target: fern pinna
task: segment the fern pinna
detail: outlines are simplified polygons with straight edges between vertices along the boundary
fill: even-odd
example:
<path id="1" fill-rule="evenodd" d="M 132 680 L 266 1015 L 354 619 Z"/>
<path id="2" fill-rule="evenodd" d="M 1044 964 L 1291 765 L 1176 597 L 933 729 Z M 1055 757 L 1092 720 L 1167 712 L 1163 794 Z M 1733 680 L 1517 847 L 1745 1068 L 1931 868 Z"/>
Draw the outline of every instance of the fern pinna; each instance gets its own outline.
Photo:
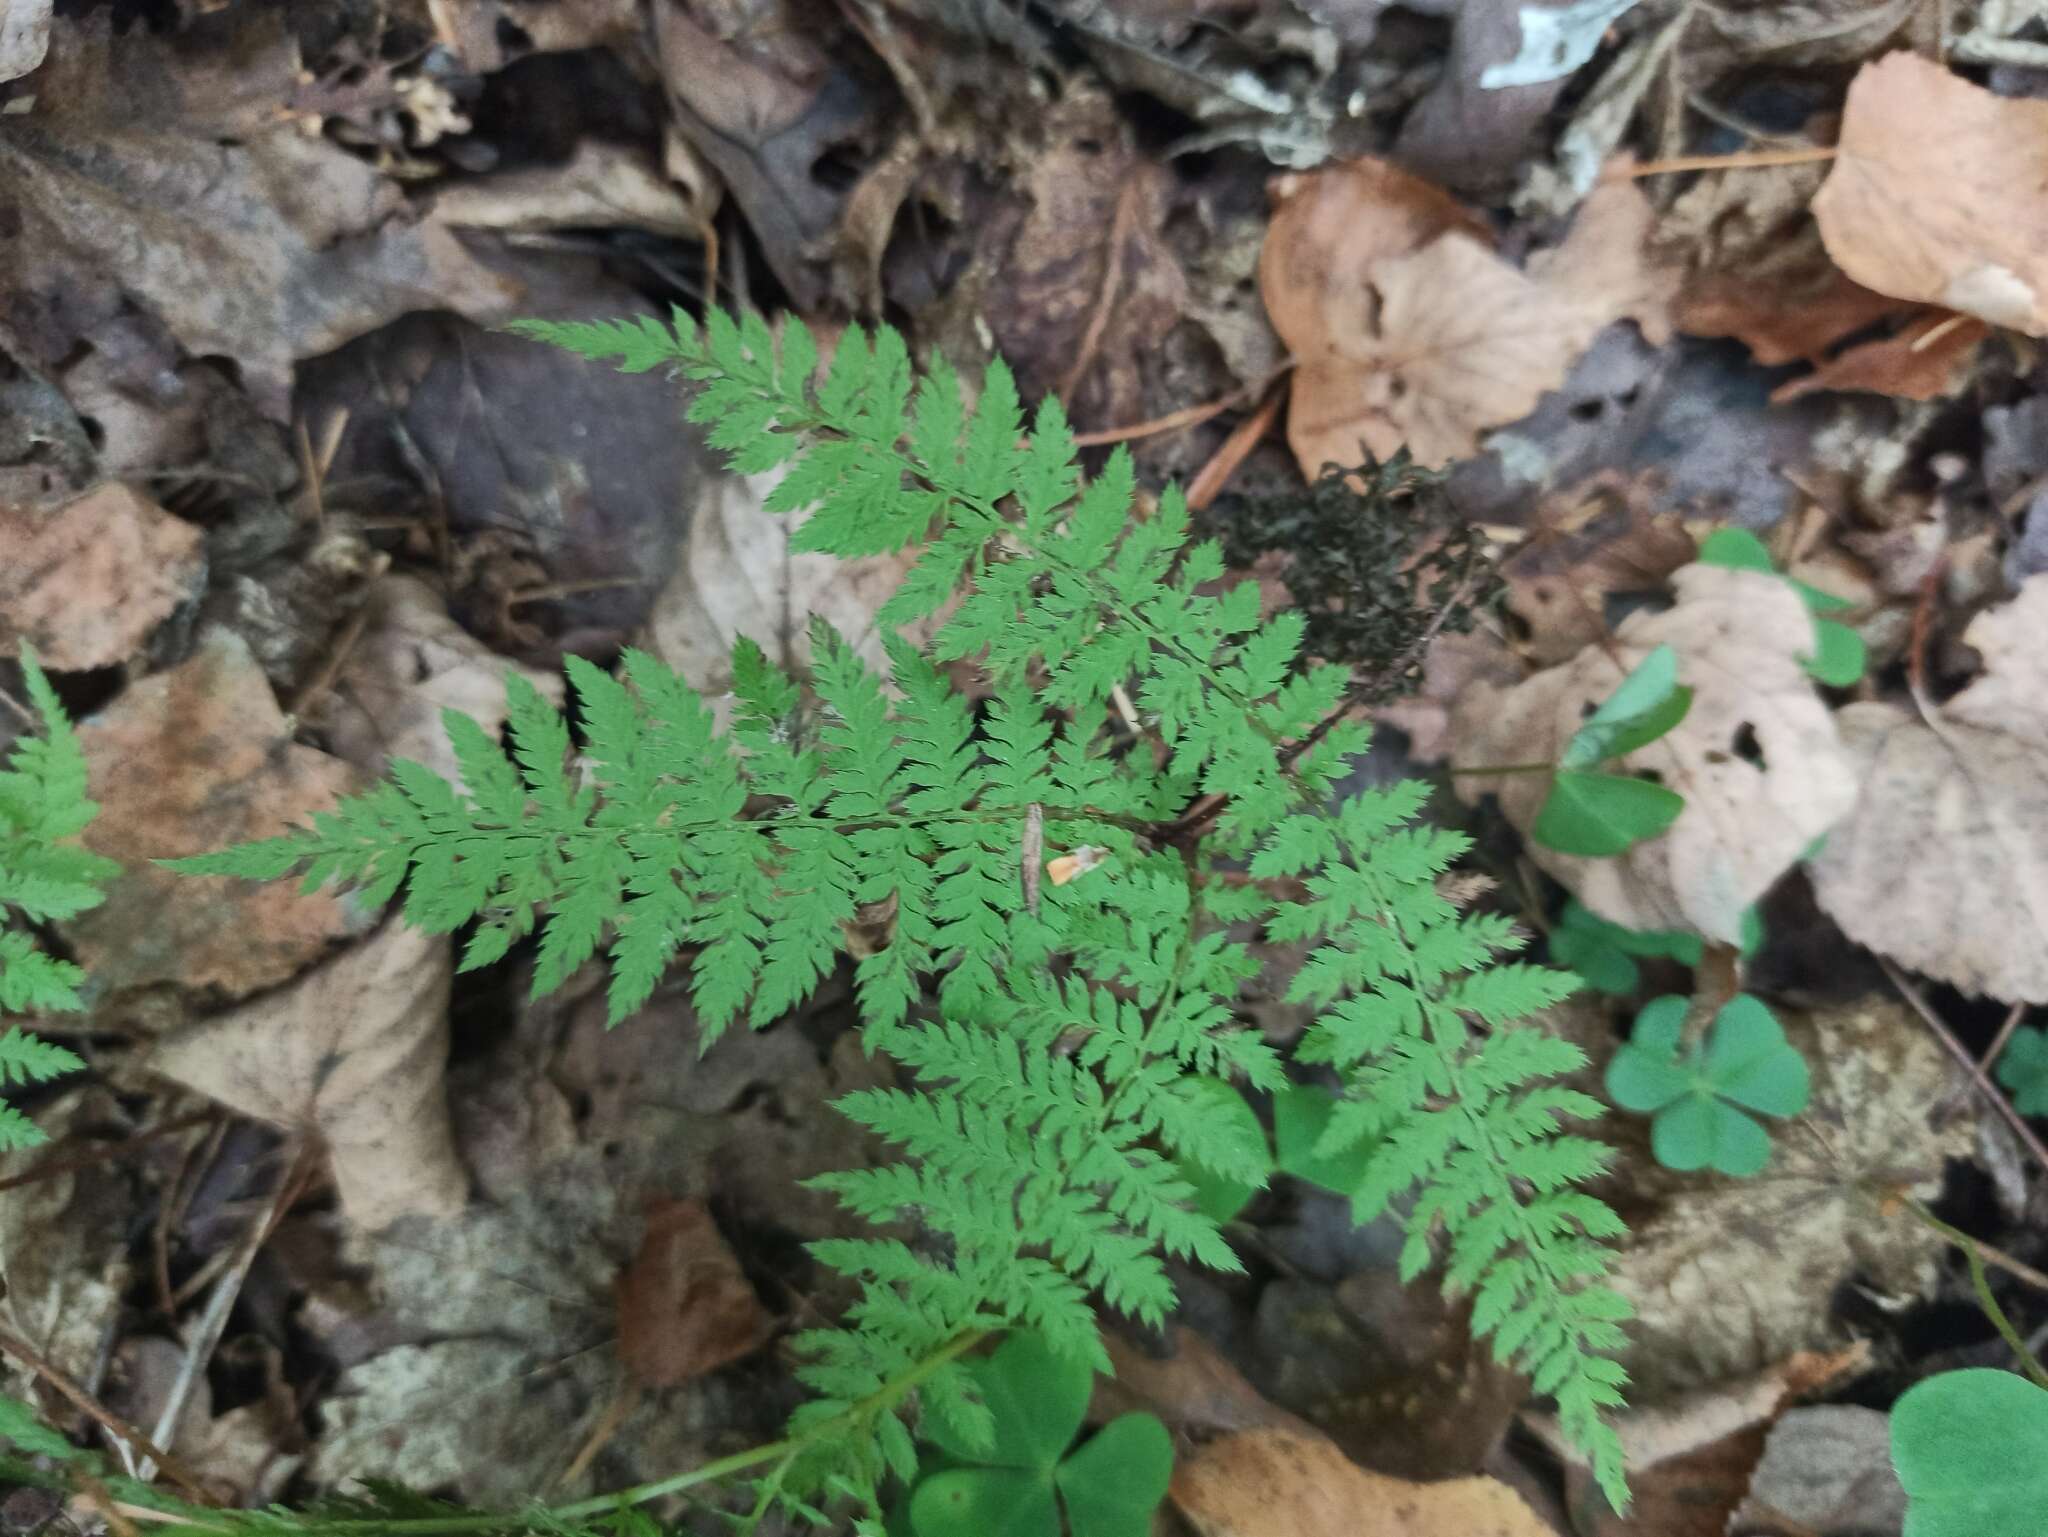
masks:
<path id="1" fill-rule="evenodd" d="M 801 1510 L 829 1490 L 876 1510 L 876 1487 L 913 1460 L 901 1410 L 943 1416 L 970 1441 L 987 1426 L 955 1358 L 985 1332 L 1024 1325 L 1101 1364 L 1094 1300 L 1156 1325 L 1174 1303 L 1166 1256 L 1234 1270 L 1239 1262 L 1179 1171 L 1188 1162 L 1256 1185 L 1266 1154 L 1206 1110 L 1219 1078 L 1271 1090 L 1283 1063 L 1232 1011 L 1255 961 L 1233 932 L 1317 942 L 1294 993 L 1326 1009 L 1301 1055 L 1334 1066 L 1347 1088 L 1325 1150 L 1372 1147 L 1357 1212 L 1406 1211 L 1410 1275 L 1445 1257 L 1447 1284 L 1475 1292 L 1474 1322 L 1560 1409 L 1617 1505 L 1625 1498 L 1618 1442 L 1600 1413 L 1619 1402 L 1622 1300 L 1600 1282 L 1618 1220 L 1576 1186 L 1602 1169 L 1605 1150 L 1562 1129 L 1598 1106 L 1549 1080 L 1581 1064 L 1577 1049 L 1516 1020 L 1563 995 L 1561 975 L 1494 959 L 1519 944 L 1505 919 L 1461 911 L 1438 886 L 1465 840 L 1415 822 L 1424 790 L 1413 784 L 1329 802 L 1366 730 L 1343 716 L 1345 670 L 1300 662 L 1301 616 L 1261 620 L 1255 584 L 1228 587 L 1214 543 L 1192 544 L 1178 492 L 1141 517 L 1128 453 L 1085 480 L 1056 400 L 1025 424 L 1010 373 L 992 363 L 972 410 L 943 361 L 917 382 L 901 337 L 848 331 L 824 371 L 807 330 L 714 314 L 704 323 L 523 324 L 525 334 L 637 371 L 670 366 L 695 386 L 688 410 L 740 472 L 783 471 L 770 507 L 807 516 L 795 547 L 847 556 L 922 549 L 881 618 L 889 631 L 948 609 L 928 657 L 891 638 L 887 679 L 821 629 L 808 691 L 741 642 L 730 725 L 653 658 L 629 653 L 618 677 L 572 659 L 582 745 L 532 689 L 512 679 L 509 757 L 470 719 L 448 716 L 462 786 L 415 765 L 287 836 L 183 862 L 195 872 L 354 882 L 434 931 L 473 926 L 463 964 L 482 965 L 538 927 L 538 992 L 609 945 L 613 1019 L 635 1010 L 678 951 L 687 949 L 708 1034 L 741 1016 L 763 1026 L 803 1001 L 835 962 L 853 919 L 887 914 L 892 937 L 856 968 L 865 1044 L 903 1066 L 910 1087 L 854 1093 L 840 1108 L 902 1151 L 899 1163 L 823 1179 L 850 1208 L 879 1222 L 915 1218 L 922 1238 L 821 1242 L 817 1257 L 864 1283 L 845 1328 L 807 1335 L 805 1378 L 819 1392 L 761 1494 Z M 964 661 L 980 669 L 986 702 L 971 706 L 935 664 Z"/>
<path id="2" fill-rule="evenodd" d="M 118 867 L 74 842 L 98 809 L 87 797 L 87 768 L 78 742 L 32 647 L 24 644 L 20 655 L 24 682 L 42 731 L 17 737 L 0 779 L 0 925 L 11 918 L 32 923 L 67 919 L 103 901 L 102 886 Z M 0 927 L 0 1014 L 74 1011 L 80 1008 L 81 970 L 41 949 L 27 929 Z M 47 1081 L 85 1066 L 73 1052 L 12 1026 L 0 1035 L 0 1084 Z M 44 1143 L 46 1135 L 15 1106 L 0 1101 L 0 1153 Z"/>

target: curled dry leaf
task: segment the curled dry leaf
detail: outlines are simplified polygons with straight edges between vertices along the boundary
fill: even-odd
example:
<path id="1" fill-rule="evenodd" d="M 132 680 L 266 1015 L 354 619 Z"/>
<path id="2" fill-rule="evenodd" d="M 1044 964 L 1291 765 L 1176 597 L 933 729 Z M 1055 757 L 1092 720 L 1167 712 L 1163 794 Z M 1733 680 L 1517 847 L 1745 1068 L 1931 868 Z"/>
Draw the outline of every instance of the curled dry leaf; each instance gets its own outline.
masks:
<path id="1" fill-rule="evenodd" d="M 1169 1497 L 1200 1537 L 1477 1537 L 1556 1537 L 1553 1532 L 1510 1487 L 1489 1477 L 1469 1477 L 1424 1484 L 1373 1473 L 1355 1465 L 1328 1439 L 1287 1427 L 1242 1430 L 1213 1441 L 1175 1466 Z"/>
<path id="2" fill-rule="evenodd" d="M 456 1154 L 443 1083 L 453 958 L 450 940 L 393 923 L 288 985 L 187 1028 L 162 1041 L 147 1062 L 152 1070 L 244 1114 L 318 1137 L 328 1149 L 343 1209 L 357 1225 L 375 1231 L 406 1215 L 445 1216 L 463 1208 L 470 1183 Z"/>
<path id="3" fill-rule="evenodd" d="M 1261 287 L 1273 324 L 1298 360 L 1290 408 L 1289 441 L 1304 471 L 1313 477 L 1326 463 L 1356 464 L 1362 448 L 1383 460 L 1405 445 L 1426 466 L 1474 454 L 1480 434 L 1528 414 L 1605 325 L 1633 317 L 1653 339 L 1662 340 L 1675 276 L 1647 262 L 1643 250 L 1652 215 L 1646 200 L 1630 181 L 1604 183 L 1586 200 L 1566 241 L 1519 270 L 1494 253 L 1481 228 L 1442 192 L 1377 162 L 1361 161 L 1290 179 L 1269 231 L 1261 265 Z"/>
<path id="4" fill-rule="evenodd" d="M 45 667 L 60 671 L 79 671 L 115 665 L 134 657 L 152 630 L 202 586 L 205 569 L 201 532 L 121 483 L 105 484 L 47 515 L 16 504 L 0 503 L 0 549 L 7 553 L 0 567 L 0 651 L 15 653 L 22 639 L 34 644 Z"/>
<path id="5" fill-rule="evenodd" d="M 1943 306 L 2036 336 L 2048 334 L 2048 102 L 1998 96 L 1917 55 L 1898 51 L 1861 68 L 1848 91 L 1835 162 L 1813 206 L 1829 254 L 1851 278 L 1885 295 Z"/>
<path id="6" fill-rule="evenodd" d="M 1574 659 L 1505 690 L 1478 681 L 1459 699 L 1451 726 L 1460 768 L 1556 761 L 1584 719 L 1654 647 L 1668 643 L 1678 654 L 1680 682 L 1694 690 L 1690 712 L 1669 734 L 1605 767 L 1610 772 L 1652 775 L 1687 801 L 1668 832 L 1609 859 L 1564 855 L 1530 841 L 1529 854 L 1603 918 L 1640 930 L 1687 930 L 1731 946 L 1740 942 L 1742 914 L 1848 810 L 1856 795 L 1853 767 L 1801 662 L 1815 647 L 1813 623 L 1795 589 L 1771 574 L 1694 564 L 1674 573 L 1675 606 L 1661 613 L 1638 612 L 1622 623 L 1611 644 L 1589 646 Z M 1456 777 L 1459 794 L 1470 803 L 1494 794 L 1511 823 L 1528 835 L 1549 793 L 1551 777 L 1545 773 L 1469 774 Z"/>
<path id="7" fill-rule="evenodd" d="M 477 720 L 488 733 L 496 734 L 506 719 L 506 675 L 517 670 L 550 702 L 559 705 L 564 693 L 561 675 L 516 665 L 488 649 L 449 616 L 442 598 L 424 581 L 403 574 L 383 576 L 369 595 L 361 639 L 350 652 L 331 689 L 318 703 L 318 717 L 335 755 L 370 772 L 383 774 L 392 758 L 412 758 L 454 782 L 461 778 L 442 720 L 442 711 L 453 708 Z"/>
<path id="8" fill-rule="evenodd" d="M 2030 578 L 2010 603 L 1976 617 L 1963 637 L 1984 659 L 1984 674 L 1926 718 L 1888 703 L 1853 703 L 1836 716 L 1842 742 L 1860 769 L 1861 789 L 1853 808 L 1810 865 L 1817 899 L 1849 937 L 1916 970 L 1969 992 L 2011 1001 L 2048 1002 L 2048 764 L 2048 573 Z"/>
<path id="9" fill-rule="evenodd" d="M 363 787 L 363 778 L 347 764 L 291 741 L 291 729 L 247 644 L 232 631 L 211 626 L 187 663 L 133 684 L 104 711 L 82 723 L 79 734 L 90 773 L 89 792 L 102 809 L 84 836 L 88 846 L 124 865 L 102 905 L 64 925 L 80 962 L 106 993 L 167 982 L 240 997 L 291 976 L 333 941 L 364 927 L 345 900 L 325 891 L 303 896 L 292 883 L 263 883 L 174 875 L 152 861 L 195 854 L 277 834 Z"/>
<path id="10" fill-rule="evenodd" d="M 662 1199 L 648 1202 L 646 1232 L 633 1262 L 622 1271 L 615 1285 L 619 1359 L 629 1374 L 643 1386 L 658 1389 L 678 1386 L 746 1356 L 766 1341 L 775 1326 L 702 1201 Z"/>

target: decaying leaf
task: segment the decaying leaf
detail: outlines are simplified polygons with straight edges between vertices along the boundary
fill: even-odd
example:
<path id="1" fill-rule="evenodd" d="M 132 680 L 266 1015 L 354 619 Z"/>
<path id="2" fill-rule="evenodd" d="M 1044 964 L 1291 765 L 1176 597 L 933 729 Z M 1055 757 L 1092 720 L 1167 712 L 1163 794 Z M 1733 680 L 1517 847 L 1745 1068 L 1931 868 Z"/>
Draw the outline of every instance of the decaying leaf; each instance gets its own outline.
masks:
<path id="1" fill-rule="evenodd" d="M 1913 53 L 1896 52 L 1863 67 L 1849 88 L 1834 166 L 1813 206 L 1828 252 L 1851 278 L 1885 295 L 1947 307 L 2036 336 L 2048 334 L 2048 133 L 2048 102 L 1996 95 Z"/>
<path id="2" fill-rule="evenodd" d="M 441 715 L 452 708 L 475 719 L 494 735 L 506 720 L 506 675 L 517 670 L 551 703 L 562 703 L 562 676 L 519 665 L 489 650 L 450 617 L 440 596 L 425 582 L 409 575 L 386 575 L 368 594 L 364 627 L 328 693 L 319 701 L 317 718 L 335 755 L 372 773 L 383 773 L 393 757 L 421 762 L 453 782 L 461 778 Z"/>
<path id="3" fill-rule="evenodd" d="M 1224 1435 L 1175 1465 L 1169 1498 L 1200 1537 L 1477 1537 L 1556 1537 L 1517 1494 L 1491 1477 L 1472 1477 L 1420 1484 L 1362 1470 L 1325 1438 L 1285 1428 L 1257 1428 Z"/>
<path id="4" fill-rule="evenodd" d="M 720 187 L 709 174 L 699 196 L 662 173 L 651 152 L 590 138 L 579 143 L 571 158 L 561 165 L 527 166 L 451 186 L 436 197 L 433 210 L 446 225 L 526 232 L 570 228 L 625 227 L 676 236 L 703 236 L 717 211 Z"/>
<path id="5" fill-rule="evenodd" d="M 0 0 L 0 81 L 11 80 L 28 73 L 41 64 L 47 50 L 52 12 L 51 0 Z"/>
<path id="6" fill-rule="evenodd" d="M 648 1202 L 646 1232 L 634 1261 L 622 1271 L 615 1285 L 619 1359 L 633 1379 L 654 1390 L 675 1387 L 746 1356 L 765 1342 L 775 1326 L 702 1201 L 662 1199 Z"/>
<path id="7" fill-rule="evenodd" d="M 1462 768 L 1555 761 L 1584 719 L 1653 648 L 1668 643 L 1678 653 L 1680 682 L 1694 690 L 1690 712 L 1672 732 L 1619 760 L 1616 772 L 1650 776 L 1686 797 L 1685 808 L 1666 833 L 1613 858 L 1579 858 L 1529 842 L 1529 854 L 1603 918 L 1639 930 L 1686 930 L 1729 945 L 1740 943 L 1742 914 L 1848 810 L 1856 795 L 1852 765 L 1801 661 L 1814 652 L 1814 624 L 1793 587 L 1770 574 L 1694 564 L 1674 574 L 1675 605 L 1662 613 L 1638 612 L 1620 624 L 1611 644 L 1588 646 L 1576 659 L 1505 690 L 1478 681 L 1461 697 L 1453 714 L 1454 762 Z M 1527 835 L 1549 794 L 1550 775 L 1539 773 L 1457 775 L 1458 792 L 1469 803 L 1494 794 L 1509 819 Z"/>
<path id="8" fill-rule="evenodd" d="M 1910 709 L 1883 703 L 1853 703 L 1836 715 L 1844 747 L 1860 770 L 1861 793 L 1810 866 L 1820 906 L 1857 942 L 1967 992 L 2012 1001 L 2048 1001 L 2048 823 L 2048 573 L 2030 578 L 2012 602 L 1976 617 L 1963 636 L 1984 658 L 1984 674 L 1924 720 Z"/>
<path id="9" fill-rule="evenodd" d="M 798 520 L 764 511 L 761 502 L 774 483 L 774 476 L 738 477 L 719 475 L 707 480 L 678 565 L 655 602 L 644 645 L 707 697 L 716 698 L 731 690 L 731 644 L 740 635 L 756 640 L 778 665 L 802 669 L 810 656 L 809 623 L 814 614 L 827 620 L 873 668 L 887 667 L 875 615 L 895 589 L 913 556 L 887 555 L 847 559 L 790 550 L 790 535 Z"/>
<path id="10" fill-rule="evenodd" d="M 1646 1122 L 1612 1115 L 1594 1133 L 1625 1144 L 1631 1229 L 1613 1279 L 1636 1309 L 1626 1353 L 1633 1402 L 1647 1404 L 1765 1370 L 1801 1350 L 1838 1350 L 1847 1340 L 1831 1302 L 1845 1277 L 1887 1296 L 1927 1296 L 1939 1274 L 1944 1241 L 1898 1210 L 1891 1197 L 1901 1190 L 1933 1200 L 1949 1160 L 1967 1158 L 1974 1143 L 1973 1114 L 1943 1115 L 1956 1076 L 1947 1055 L 1903 1002 L 1881 997 L 1808 1013 L 1777 1008 L 1788 1038 L 1809 1064 L 1814 1091 L 1807 1114 L 1774 1133 L 1771 1162 L 1758 1177 L 1740 1180 L 1659 1170 L 1648 1154 Z"/>
<path id="11" fill-rule="evenodd" d="M 1445 195 L 1370 161 L 1297 177 L 1285 186 L 1261 263 L 1261 285 L 1273 323 L 1298 360 L 1289 413 L 1289 441 L 1306 474 L 1315 475 L 1325 463 L 1357 464 L 1361 446 L 1382 460 L 1403 446 L 1430 467 L 1474 453 L 1481 433 L 1527 415 L 1605 325 L 1633 317 L 1654 340 L 1665 337 L 1673 275 L 1646 262 L 1642 249 L 1652 216 L 1632 182 L 1609 181 L 1588 197 L 1566 241 L 1519 270 L 1497 255 Z"/>
<path id="12" fill-rule="evenodd" d="M 124 484 L 104 485 L 50 513 L 0 501 L 0 651 L 14 653 L 24 639 L 34 644 L 45 667 L 60 671 L 79 671 L 115 665 L 134 657 L 152 630 L 202 587 L 205 568 L 200 529 L 177 519 Z"/>
<path id="13" fill-rule="evenodd" d="M 90 792 L 102 809 L 84 837 L 89 847 L 123 863 L 103 905 L 64 925 L 80 962 L 108 994 L 164 982 L 241 997 L 292 975 L 334 941 L 365 926 L 346 900 L 327 891 L 302 896 L 292 883 L 257 883 L 171 874 L 152 861 L 206 852 L 278 833 L 364 787 L 365 779 L 346 763 L 291 742 L 291 730 L 247 644 L 227 629 L 211 627 L 187 663 L 131 685 L 109 707 L 81 724 L 79 735 L 90 771 Z"/>
<path id="14" fill-rule="evenodd" d="M 395 922 L 284 987 L 179 1031 L 161 1042 L 148 1059 L 150 1069 L 247 1115 L 317 1137 L 328 1149 L 341 1202 L 350 1219 L 365 1229 L 378 1230 L 407 1215 L 444 1216 L 462 1209 L 470 1183 L 456 1155 L 443 1084 L 453 963 L 449 938 L 425 934 Z"/>

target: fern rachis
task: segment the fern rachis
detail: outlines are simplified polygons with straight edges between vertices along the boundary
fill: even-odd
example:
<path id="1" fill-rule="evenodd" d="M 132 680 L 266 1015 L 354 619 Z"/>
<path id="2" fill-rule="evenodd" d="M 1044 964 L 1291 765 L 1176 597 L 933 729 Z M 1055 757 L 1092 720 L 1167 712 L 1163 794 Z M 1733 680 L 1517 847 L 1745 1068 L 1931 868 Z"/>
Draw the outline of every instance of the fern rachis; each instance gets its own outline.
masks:
<path id="1" fill-rule="evenodd" d="M 537 928 L 539 992 L 608 946 L 615 1020 L 640 1005 L 677 951 L 687 950 L 708 1036 L 742 1015 L 762 1026 L 801 1003 L 836 961 L 855 914 L 893 902 L 891 941 L 856 966 L 864 1043 L 900 1064 L 908 1086 L 855 1093 L 840 1108 L 898 1149 L 900 1162 L 820 1181 L 864 1217 L 918 1220 L 924 1240 L 832 1240 L 813 1252 L 864 1286 L 843 1328 L 807 1334 L 805 1378 L 821 1396 L 770 1494 L 800 1506 L 828 1488 L 868 1506 L 909 1445 L 893 1415 L 912 1401 L 973 1439 L 983 1419 L 952 1356 L 986 1331 L 1030 1326 L 1067 1351 L 1100 1360 L 1093 1300 L 1156 1324 L 1173 1304 L 1165 1256 L 1233 1269 L 1237 1260 L 1179 1172 L 1181 1159 L 1258 1184 L 1264 1165 L 1201 1107 L 1217 1076 L 1275 1089 L 1284 1064 L 1232 1011 L 1253 959 L 1228 928 L 1260 919 L 1276 938 L 1315 941 L 1294 993 L 1324 1010 L 1301 1055 L 1337 1069 L 1347 1088 L 1327 1150 L 1370 1143 L 1361 1217 L 1414 1197 L 1404 1271 L 1418 1274 L 1445 1251 L 1447 1284 L 1475 1292 L 1475 1323 L 1549 1395 L 1618 1504 L 1623 1498 L 1619 1444 L 1599 1415 L 1619 1400 L 1620 1299 L 1601 1283 L 1618 1220 L 1575 1187 L 1601 1169 L 1604 1151 L 1563 1129 L 1598 1106 L 1549 1081 L 1580 1064 L 1576 1049 L 1516 1020 L 1562 996 L 1559 975 L 1496 960 L 1519 943 L 1505 919 L 1459 911 L 1436 887 L 1463 840 L 1419 824 L 1420 785 L 1328 800 L 1364 729 L 1335 716 L 1350 681 L 1342 668 L 1299 665 L 1300 616 L 1262 620 L 1252 583 L 1213 595 L 1224 568 L 1214 544 L 1188 544 L 1186 507 L 1172 491 L 1141 519 L 1126 453 L 1085 482 L 1056 401 L 1026 425 L 1008 372 L 992 364 L 973 411 L 942 363 L 917 384 L 900 337 L 846 333 L 822 379 L 808 332 L 713 314 L 706 324 L 526 325 L 529 334 L 635 370 L 671 366 L 697 385 L 688 409 L 740 471 L 786 470 L 770 505 L 810 513 L 794 544 L 846 556 L 923 547 L 882 617 L 892 627 L 951 608 L 928 657 L 891 638 L 886 679 L 821 628 L 808 690 L 741 644 L 730 727 L 653 658 L 629 653 L 618 677 L 573 660 L 583 765 L 572 773 L 568 727 L 529 687 L 512 680 L 509 754 L 464 716 L 447 718 L 462 786 L 414 765 L 284 837 L 179 863 L 201 873 L 353 882 L 439 932 L 472 927 L 463 964 L 485 964 Z M 1023 849 L 1041 838 L 1048 857 L 1090 849 L 1084 875 L 1026 880 Z M 979 718 L 933 662 L 973 661 L 988 683 Z M 1283 875 L 1306 882 L 1306 902 L 1276 902 L 1258 882 Z M 1202 797 L 1222 798 L 1213 826 L 1188 828 L 1182 814 Z M 1220 879 L 1216 859 L 1249 860 L 1253 885 Z"/>

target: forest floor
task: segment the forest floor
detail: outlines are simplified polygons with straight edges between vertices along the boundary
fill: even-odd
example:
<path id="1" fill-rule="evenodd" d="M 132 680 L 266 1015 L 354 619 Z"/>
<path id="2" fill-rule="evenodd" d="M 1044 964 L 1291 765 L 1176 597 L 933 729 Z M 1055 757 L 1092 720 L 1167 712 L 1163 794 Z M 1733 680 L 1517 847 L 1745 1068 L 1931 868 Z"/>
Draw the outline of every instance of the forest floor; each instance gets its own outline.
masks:
<path id="1" fill-rule="evenodd" d="M 281 830 L 410 757 L 452 772 L 444 708 L 502 727 L 508 670 L 561 700 L 564 660 L 646 648 L 710 696 L 728 691 L 736 636 L 800 668 L 813 612 L 868 649 L 902 563 L 792 554 L 787 527 L 680 422 L 677 390 L 505 334 L 502 323 L 752 307 L 834 328 L 884 320 L 973 379 L 998 354 L 1101 455 L 1126 444 L 1148 489 L 1175 481 L 1273 608 L 1304 602 L 1338 662 L 1393 582 L 1419 612 L 1474 598 L 1417 579 L 1446 548 L 1484 556 L 1476 624 L 1432 626 L 1359 774 L 1434 777 L 1499 905 L 1589 984 L 1549 1020 L 1606 1070 L 1647 999 L 1761 997 L 1811 1071 L 1811 1101 L 1776 1121 L 1761 1173 L 1675 1172 L 1648 1118 L 1616 1109 L 1594 1131 L 1621 1151 L 1603 1194 L 1629 1219 L 1631 1514 L 1610 1512 L 1521 1380 L 1468 1340 L 1460 1307 L 1397 1279 L 1398 1236 L 1312 1184 L 1279 1178 L 1236 1221 L 1244 1276 L 1186 1277 L 1172 1330 L 1123 1338 L 1094 1412 L 1156 1412 L 1184 1458 L 1158 1528 L 1211 1536 L 1897 1537 L 1905 1518 L 1885 1418 L 1901 1391 L 1940 1370 L 2012 1363 L 1954 1238 L 1970 1234 L 2020 1335 L 2048 1327 L 2048 1151 L 2020 1111 L 2048 1109 L 2048 872 L 2048 213 L 2048 18 L 2025 0 L 1582 0 L 1554 9 L 1493 0 L 216 0 L 0 1 L 0 743 L 25 723 L 16 653 L 30 639 L 79 725 L 100 813 L 86 841 L 123 867 L 104 904 L 44 934 L 90 978 L 86 1013 L 31 1021 L 90 1068 L 20 1099 L 52 1139 L 0 1175 L 6 1388 L 100 1446 L 140 1426 L 227 1503 L 296 1502 L 360 1477 L 495 1506 L 625 1486 L 773 1437 L 799 1399 L 786 1342 L 822 1310 L 803 1243 L 856 1227 L 807 1177 L 871 1156 L 830 1100 L 887 1072 L 858 1047 L 846 974 L 791 1018 L 705 1053 L 681 983 L 607 1030 L 601 966 L 530 1002 L 531 948 L 457 976 L 451 948 L 339 893 L 172 876 L 151 862 Z M 1547 780 L 1459 770 L 1554 760 L 1619 673 L 1670 645 L 1695 693 L 1667 748 L 1678 819 L 1614 854 L 1539 835 Z M 1714 562 L 1781 570 L 1836 629 L 1729 601 Z M 1299 1035 L 1307 1012 L 1252 988 L 1242 1011 L 1277 1043 Z M 1290 1429 L 1283 1469 L 1233 1432 Z M 10 1534 L 70 1518 L 6 1501 Z M 1326 468 L 1407 466 L 1366 486 Z"/>

